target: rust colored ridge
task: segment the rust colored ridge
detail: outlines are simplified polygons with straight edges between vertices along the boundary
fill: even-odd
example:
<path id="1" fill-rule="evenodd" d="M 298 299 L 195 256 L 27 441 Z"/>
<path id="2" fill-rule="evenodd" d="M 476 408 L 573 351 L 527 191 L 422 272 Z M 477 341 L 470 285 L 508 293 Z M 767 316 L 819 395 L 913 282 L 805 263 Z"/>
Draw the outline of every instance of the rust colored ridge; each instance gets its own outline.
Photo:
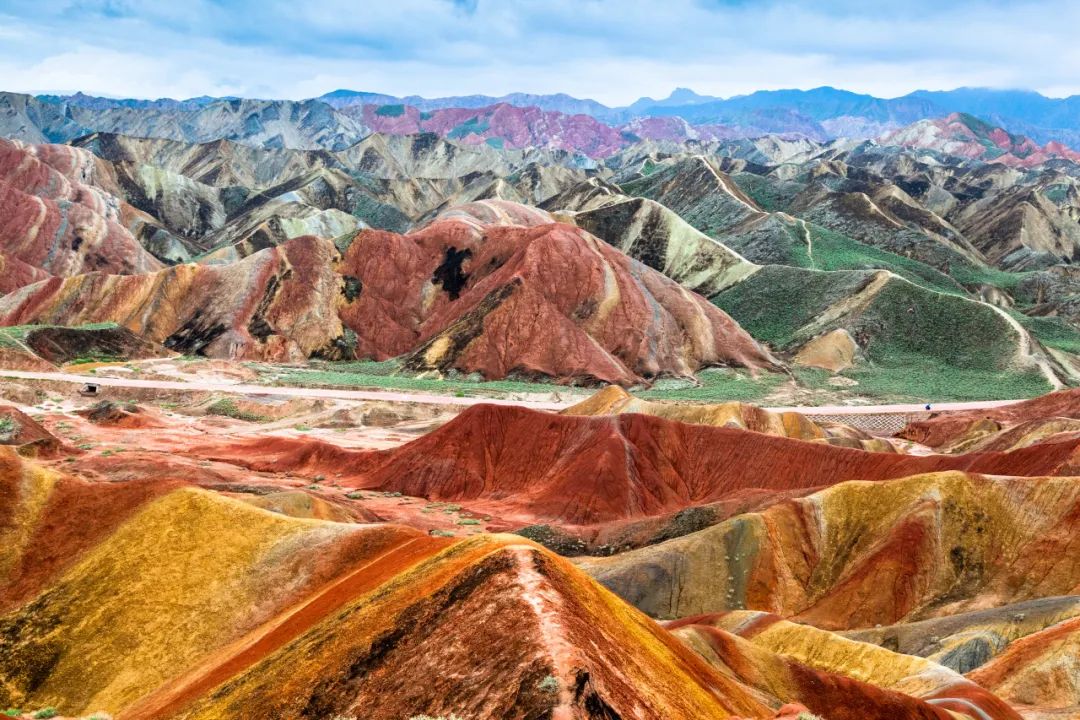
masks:
<path id="1" fill-rule="evenodd" d="M 338 256 L 331 242 L 306 235 L 252 255 L 239 262 L 223 266 L 183 265 L 148 274 L 123 276 L 94 273 L 65 279 L 55 278 L 23 288 L 0 299 L 0 325 L 34 324 L 75 325 L 102 322 L 116 322 L 146 339 L 180 352 L 224 357 L 299 360 L 321 352 L 333 357 L 344 331 L 335 314 L 342 286 L 332 267 Z"/>
<path id="2" fill-rule="evenodd" d="M 35 420 L 13 406 L 0 405 L 0 445 L 16 446 L 21 454 L 30 455 L 51 455 L 57 452 L 61 446 L 61 441 Z"/>
<path id="3" fill-rule="evenodd" d="M 6 220 L 0 227 L 0 249 L 14 264 L 11 275 L 5 272 L 0 291 L 10 292 L 27 280 L 42 279 L 32 268 L 47 275 L 67 276 L 96 271 L 121 274 L 148 272 L 161 268 L 162 264 L 145 250 L 133 235 L 121 224 L 120 201 L 104 192 L 67 177 L 50 164 L 40 160 L 34 148 L 0 139 L 0 213 Z M 59 152 L 49 152 L 50 158 L 60 166 Z M 89 153 L 71 148 L 68 153 Z"/>
<path id="4" fill-rule="evenodd" d="M 660 376 L 688 376 L 703 367 L 721 365 L 772 368 L 776 362 L 734 320 L 709 302 L 573 225 L 547 223 L 531 227 L 484 224 L 470 217 L 439 221 L 407 235 L 375 230 L 362 230 L 352 242 L 339 269 L 345 280 L 347 302 L 340 311 L 341 320 L 358 335 L 356 356 L 382 359 L 407 354 L 410 368 L 477 372 L 490 379 L 518 375 L 631 385 Z"/>
<path id="5" fill-rule="evenodd" d="M 758 512 L 733 517 L 709 528 L 658 544 L 613 556 L 578 559 L 579 564 L 609 588 L 650 615 L 667 618 L 738 609 L 763 610 L 826 629 L 851 630 L 935 618 L 1053 596 L 1075 594 L 1080 587 L 1080 484 L 1072 477 L 1015 478 L 940 472 L 882 482 L 843 482 L 808 496 L 778 503 Z"/>
<path id="6" fill-rule="evenodd" d="M 1054 711 L 1061 717 L 1080 717 L 1080 680 L 1075 671 L 1076 660 L 1080 653 L 1080 618 L 1072 618 L 1010 643 L 1006 650 L 985 665 L 969 673 L 967 677 L 1016 705 Z"/>
<path id="7" fill-rule="evenodd" d="M 660 717 L 681 720 L 772 715 L 754 694 L 712 668 L 651 621 L 624 604 L 567 563 L 515 536 L 485 536 L 455 543 L 388 577 L 374 591 L 354 590 L 346 603 L 334 609 L 318 608 L 317 621 L 288 642 L 271 638 L 276 629 L 256 639 L 242 665 L 232 668 L 227 660 L 200 678 L 186 678 L 120 715 L 121 720 L 160 718 L 232 718 L 361 716 L 373 720 L 393 720 L 420 715 L 521 719 L 534 718 Z"/>
<path id="8" fill-rule="evenodd" d="M 621 387 L 612 385 L 601 390 L 577 404 L 562 411 L 565 415 L 597 416 L 630 413 L 651 415 L 681 422 L 743 429 L 775 436 L 822 442 L 872 451 L 895 452 L 895 448 L 887 441 L 876 438 L 856 428 L 836 423 L 816 423 L 806 416 L 796 412 L 775 413 L 749 403 L 731 402 L 715 404 L 698 404 L 670 402 L 652 402 L 636 398 Z"/>
<path id="9" fill-rule="evenodd" d="M 844 720 L 861 720 L 865 718 L 887 718 L 954 719 L 949 710 L 972 720 L 1019 720 L 1020 716 L 1002 700 L 957 673 L 920 658 L 903 655 L 764 613 L 735 612 L 724 614 L 700 616 L 665 625 L 674 634 L 716 666 L 731 670 L 740 681 L 781 700 L 795 700 L 822 716 Z"/>
<path id="10" fill-rule="evenodd" d="M 349 451 L 321 441 L 287 438 L 268 438 L 200 450 L 198 454 L 263 471 L 342 472 L 342 484 L 446 501 L 486 501 L 536 518 L 578 526 L 658 515 L 721 499 L 749 489 L 789 490 L 821 487 L 852 479 L 883 480 L 921 473 L 950 470 L 1021 476 L 1052 475 L 1075 467 L 1078 438 L 1005 453 L 917 456 L 871 452 L 759 434 L 737 429 L 694 425 L 638 414 L 592 417 L 557 415 L 515 407 L 480 405 L 470 407 L 447 424 L 403 446 L 385 451 Z"/>
<path id="11" fill-rule="evenodd" d="M 184 484 L 181 480 L 144 480 L 117 484 L 88 482 L 43 468 L 21 458 L 9 449 L 0 448 L 0 536 L 5 540 L 0 545 L 0 612 L 18 605 L 39 592 L 80 558 L 83 553 L 100 543 L 114 530 L 150 501 Z"/>
<path id="12" fill-rule="evenodd" d="M 942 413 L 925 420 L 912 422 L 900 432 L 897 436 L 935 448 L 951 443 L 982 423 L 984 432 L 993 432 L 1025 422 L 1049 418 L 1061 418 L 1080 419 L 1080 389 L 1067 389 L 998 408 Z"/>

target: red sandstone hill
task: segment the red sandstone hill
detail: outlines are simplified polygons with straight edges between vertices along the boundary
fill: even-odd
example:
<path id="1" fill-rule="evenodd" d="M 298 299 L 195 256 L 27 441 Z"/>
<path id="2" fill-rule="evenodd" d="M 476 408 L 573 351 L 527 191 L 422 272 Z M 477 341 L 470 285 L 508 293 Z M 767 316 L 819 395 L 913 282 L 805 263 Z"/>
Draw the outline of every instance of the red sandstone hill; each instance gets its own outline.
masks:
<path id="1" fill-rule="evenodd" d="M 910 423 L 897 435 L 931 447 L 937 448 L 977 432 L 989 434 L 1024 423 L 1059 418 L 1080 419 L 1080 389 L 1069 389 L 1052 393 L 1021 402 L 996 408 L 944 413 L 927 419 Z"/>
<path id="2" fill-rule="evenodd" d="M 146 272 L 161 268 L 161 263 L 148 253 L 121 222 L 124 211 L 137 212 L 111 195 L 72 178 L 90 173 L 85 168 L 77 170 L 79 159 L 62 155 L 62 149 L 51 146 L 30 147 L 0 139 L 0 252 L 4 272 L 0 276 L 0 292 L 9 292 L 17 287 L 52 275 L 67 276 L 94 271 L 122 274 Z M 63 168 L 73 176 L 67 176 L 53 165 Z M 71 153 L 90 154 L 70 148 Z"/>
<path id="3" fill-rule="evenodd" d="M 358 233 L 339 268 L 355 295 L 341 311 L 342 321 L 358 335 L 357 356 L 382 359 L 410 353 L 408 364 L 414 368 L 477 372 L 490 379 L 511 375 L 542 376 L 628 385 L 659 376 L 687 376 L 708 365 L 732 365 L 760 368 L 774 365 L 770 356 L 723 311 L 659 273 L 644 266 L 579 228 L 555 223 L 530 226 L 485 223 L 471 216 L 443 219 L 408 235 L 371 230 Z"/>
<path id="4" fill-rule="evenodd" d="M 686 424 L 652 416 L 629 414 L 605 417 L 562 416 L 511 407 L 481 405 L 470 408 L 442 427 L 400 448 L 375 452 L 350 451 L 317 441 L 274 438 L 207 450 L 204 454 L 255 469 L 272 471 L 345 472 L 344 484 L 446 501 L 469 502 L 471 506 L 570 525 L 587 525 L 651 516 L 740 495 L 755 488 L 779 491 L 828 486 L 847 480 L 880 480 L 946 470 L 1022 476 L 1080 474 L 1079 437 L 1004 453 L 916 456 L 871 452 L 764 435 L 737 429 Z"/>

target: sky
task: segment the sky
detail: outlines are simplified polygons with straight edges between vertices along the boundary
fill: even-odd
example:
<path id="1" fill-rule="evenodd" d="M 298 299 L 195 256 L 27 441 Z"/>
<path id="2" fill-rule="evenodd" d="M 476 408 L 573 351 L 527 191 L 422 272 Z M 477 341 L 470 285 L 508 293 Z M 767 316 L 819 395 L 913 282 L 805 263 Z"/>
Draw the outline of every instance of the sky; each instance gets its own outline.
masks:
<path id="1" fill-rule="evenodd" d="M 950 89 L 963 86 L 1034 89 L 1055 98 L 1080 93 L 1079 1 L 1007 2 L 1003 0 L 819 0 L 815 3 L 762 0 L 249 0 L 173 0 L 167 3 L 132 0 L 0 0 L 0 90 L 35 93 L 85 93 L 115 97 L 184 98 L 202 95 L 302 99 L 340 88 L 431 97 L 448 95 L 563 92 L 613 105 L 625 105 L 642 96 L 665 97 L 677 86 L 724 97 L 762 89 L 836 87 L 890 98 L 918 89 Z"/>

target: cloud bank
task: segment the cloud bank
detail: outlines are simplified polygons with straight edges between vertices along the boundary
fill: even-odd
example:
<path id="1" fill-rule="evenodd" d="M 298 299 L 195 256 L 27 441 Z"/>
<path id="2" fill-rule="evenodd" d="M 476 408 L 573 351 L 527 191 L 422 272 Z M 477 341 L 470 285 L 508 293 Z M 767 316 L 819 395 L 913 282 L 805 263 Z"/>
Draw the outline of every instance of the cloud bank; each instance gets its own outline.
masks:
<path id="1" fill-rule="evenodd" d="M 918 0 L 887 4 L 838 0 L 798 3 L 767 0 L 398 0 L 392 2 L 237 0 L 186 0 L 182 2 L 141 2 L 137 0 L 0 0 L 0 73 L 3 89 L 35 93 L 76 91 L 120 97 L 190 97 L 204 94 L 303 99 L 341 88 L 400 94 L 443 95 L 565 92 L 618 106 L 644 95 L 664 97 L 677 85 L 724 97 L 764 89 L 834 86 L 890 98 L 915 90 L 975 86 L 1034 89 L 1054 97 L 1080 93 L 1080 46 L 1072 35 L 1080 23 L 1080 4 L 1072 1 Z"/>

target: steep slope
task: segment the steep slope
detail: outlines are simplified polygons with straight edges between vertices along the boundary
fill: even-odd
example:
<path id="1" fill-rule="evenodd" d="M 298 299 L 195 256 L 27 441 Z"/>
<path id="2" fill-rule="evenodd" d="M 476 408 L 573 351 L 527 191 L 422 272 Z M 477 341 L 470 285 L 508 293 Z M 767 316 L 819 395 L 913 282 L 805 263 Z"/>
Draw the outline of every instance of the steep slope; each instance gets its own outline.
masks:
<path id="1" fill-rule="evenodd" d="M 1080 682 L 1075 671 L 1077 654 L 1080 649 L 1080 619 L 1072 618 L 1013 642 L 1005 651 L 985 665 L 967 674 L 970 679 L 1019 707 L 1027 718 L 1047 718 L 1075 716 L 1080 710 Z"/>
<path id="2" fill-rule="evenodd" d="M 664 375 L 684 376 L 709 365 L 734 365 L 758 368 L 771 366 L 771 358 L 725 314 L 657 272 L 637 264 L 618 251 L 576 227 L 546 222 L 542 215 L 508 225 L 502 216 L 536 216 L 538 211 L 497 203 L 477 206 L 495 208 L 490 212 L 466 211 L 466 217 L 454 214 L 406 236 L 365 230 L 356 236 L 346 253 L 340 272 L 355 281 L 358 292 L 341 311 L 342 321 L 358 335 L 357 356 L 381 359 L 411 352 L 407 364 L 413 368 L 479 372 L 489 378 L 523 375 L 629 384 Z"/>
<path id="3" fill-rule="evenodd" d="M 25 146 L 0 139 L 0 203 L 5 221 L 0 224 L 0 250 L 16 268 L 11 273 L 5 272 L 2 291 L 8 292 L 27 280 L 35 280 L 47 275 L 66 276 L 93 271 L 127 274 L 152 271 L 162 264 L 147 253 L 122 223 L 130 221 L 135 211 L 104 191 L 86 185 L 75 178 L 93 171 L 92 155 L 67 149 L 66 157 L 60 154 L 64 149 L 47 146 Z M 64 167 L 71 177 L 56 169 L 55 164 Z"/>
<path id="4" fill-rule="evenodd" d="M 465 712 L 470 717 L 528 717 L 605 718 L 643 714 L 683 719 L 770 715 L 752 693 L 710 667 L 646 617 L 628 607 L 568 563 L 517 537 L 484 536 L 454 543 L 392 525 L 359 525 L 286 517 L 208 492 L 160 482 L 100 486 L 41 470 L 0 449 L 0 478 L 13 492 L 3 494 L 4 528 L 18 541 L 0 546 L 0 589 L 7 613 L 0 615 L 0 703 L 8 706 L 55 707 L 69 716 L 99 710 L 125 718 L 325 716 L 362 713 L 377 720 Z M 109 514 L 100 514 L 100 505 L 70 505 L 73 495 L 112 495 Z M 44 573 L 30 559 L 44 547 L 63 561 Z M 71 508 L 64 524 L 52 521 L 58 501 Z"/>
<path id="5" fill-rule="evenodd" d="M 611 558 L 594 558 L 581 563 L 591 574 L 626 599 L 655 616 L 676 617 L 735 609 L 762 610 L 827 629 L 863 628 L 953 614 L 1055 595 L 1076 594 L 1080 584 L 1080 565 L 1074 548 L 1080 509 L 1080 495 L 1074 478 L 981 476 L 954 472 L 921 475 L 885 482 L 846 482 L 804 498 L 796 498 L 687 536 Z"/>
<path id="6" fill-rule="evenodd" d="M 777 697 L 797 697 L 812 711 L 837 720 L 849 719 L 914 717 L 946 719 L 958 716 L 981 720 L 1019 720 L 1020 716 L 992 693 L 952 671 L 930 662 L 849 640 L 829 632 L 783 620 L 766 613 L 735 612 L 690 618 L 665 625 L 716 666 L 732 673 L 743 682 Z"/>
<path id="7" fill-rule="evenodd" d="M 565 525 L 588 525 L 657 515 L 727 498 L 740 497 L 752 490 L 784 491 L 820 487 L 851 479 L 877 480 L 950 469 L 1029 476 L 1073 473 L 1079 438 L 1011 452 L 947 456 L 917 456 L 865 451 L 802 441 L 731 428 L 689 424 L 641 414 L 590 417 L 554 415 L 512 407 L 477 405 L 427 435 L 396 449 L 368 453 L 346 450 L 323 442 L 277 438 L 204 449 L 203 455 L 258 470 L 311 473 L 343 472 L 345 484 L 443 501 L 466 502 L 479 511 L 488 506 L 503 515 L 520 517 L 523 522 L 548 521 Z"/>
<path id="8" fill-rule="evenodd" d="M 724 245 L 692 227 L 675 213 L 656 201 L 625 196 L 617 189 L 593 178 L 544 203 L 543 207 L 568 217 L 575 224 L 607 242 L 635 259 L 673 279 L 689 289 L 707 296 L 712 296 L 755 271 L 758 267 Z"/>
<path id="9" fill-rule="evenodd" d="M 331 242 L 308 236 L 257 253 L 240 262 L 222 266 L 182 265 L 143 275 L 86 274 L 64 279 L 54 278 L 18 289 L 0 300 L 0 325 L 48 324 L 61 325 L 114 322 L 151 341 L 181 352 L 233 358 L 302 359 L 317 353 L 339 355 L 343 329 L 336 314 L 342 290 L 340 277 L 332 271 L 338 255 Z"/>

